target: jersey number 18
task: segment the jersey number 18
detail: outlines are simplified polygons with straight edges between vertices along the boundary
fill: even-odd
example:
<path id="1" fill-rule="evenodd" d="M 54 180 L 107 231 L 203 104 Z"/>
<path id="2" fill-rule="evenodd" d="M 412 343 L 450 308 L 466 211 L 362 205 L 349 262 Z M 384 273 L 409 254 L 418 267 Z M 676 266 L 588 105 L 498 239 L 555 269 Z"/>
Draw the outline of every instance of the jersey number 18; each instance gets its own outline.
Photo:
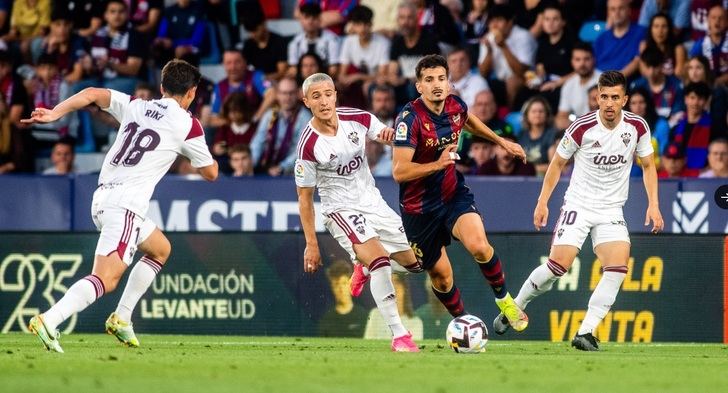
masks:
<path id="1" fill-rule="evenodd" d="M 134 122 L 130 122 L 123 131 L 125 135 L 123 143 L 120 149 L 110 163 L 116 167 L 120 162 L 125 166 L 133 166 L 138 164 L 144 154 L 148 151 L 154 150 L 160 144 L 160 137 L 158 133 L 150 129 L 145 129 L 138 132 L 139 125 Z"/>

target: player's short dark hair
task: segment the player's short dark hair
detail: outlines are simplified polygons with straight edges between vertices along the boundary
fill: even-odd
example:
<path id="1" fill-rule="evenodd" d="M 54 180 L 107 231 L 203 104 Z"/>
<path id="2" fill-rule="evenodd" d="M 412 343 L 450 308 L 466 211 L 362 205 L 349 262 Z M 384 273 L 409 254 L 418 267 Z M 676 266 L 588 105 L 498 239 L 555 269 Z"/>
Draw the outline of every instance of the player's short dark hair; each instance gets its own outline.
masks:
<path id="1" fill-rule="evenodd" d="M 356 23 L 371 24 L 373 17 L 373 11 L 367 6 L 360 5 L 353 8 L 350 12 L 348 18 L 349 22 Z"/>
<path id="2" fill-rule="evenodd" d="M 449 75 L 449 71 L 446 59 L 442 55 L 436 54 L 430 54 L 432 55 L 427 55 L 420 59 L 416 66 L 416 78 L 419 80 L 421 77 L 422 70 L 432 68 L 442 67 L 446 70 L 446 75 Z"/>
<path id="3" fill-rule="evenodd" d="M 686 96 L 692 93 L 696 94 L 697 96 L 706 100 L 710 98 L 711 94 L 711 88 L 704 82 L 691 82 L 686 85 L 683 91 L 683 95 Z"/>
<path id="4" fill-rule="evenodd" d="M 201 77 L 200 71 L 195 67 L 183 60 L 177 59 L 173 59 L 166 64 L 162 70 L 161 77 L 161 85 L 165 92 L 173 96 L 182 96 L 187 93 L 190 89 L 197 86 Z"/>
<path id="5" fill-rule="evenodd" d="M 515 17 L 515 13 L 513 9 L 510 5 L 506 4 L 494 4 L 488 12 L 488 21 L 497 18 L 502 18 L 508 21 L 512 21 Z"/>
<path id="6" fill-rule="evenodd" d="M 598 81 L 598 85 L 600 89 L 604 87 L 613 87 L 621 85 L 625 93 L 627 89 L 627 84 L 625 76 L 621 72 L 613 70 L 609 70 L 601 74 Z"/>
<path id="7" fill-rule="evenodd" d="M 647 47 L 640 55 L 640 60 L 646 65 L 650 67 L 660 67 L 664 64 L 665 60 L 665 56 L 662 51 L 657 48 Z"/>
<path id="8" fill-rule="evenodd" d="M 301 15 L 311 17 L 318 17 L 322 14 L 322 10 L 319 4 L 315 3 L 307 3 L 300 6 L 299 11 Z"/>
<path id="9" fill-rule="evenodd" d="M 578 40 L 574 44 L 572 48 L 572 53 L 577 50 L 588 52 L 593 55 L 593 48 L 591 44 L 590 43 Z"/>

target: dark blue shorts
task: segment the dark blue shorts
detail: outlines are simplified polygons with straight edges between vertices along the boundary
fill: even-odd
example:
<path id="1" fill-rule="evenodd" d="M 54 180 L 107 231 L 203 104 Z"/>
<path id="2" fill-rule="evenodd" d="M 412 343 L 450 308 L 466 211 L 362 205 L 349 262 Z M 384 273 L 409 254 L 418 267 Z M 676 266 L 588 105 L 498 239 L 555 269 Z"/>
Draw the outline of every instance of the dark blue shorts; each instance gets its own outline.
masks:
<path id="1" fill-rule="evenodd" d="M 426 270 L 432 269 L 441 256 L 442 248 L 451 244 L 453 228 L 458 218 L 464 214 L 474 212 L 481 215 L 474 203 L 474 197 L 467 188 L 463 188 L 447 203 L 440 209 L 431 212 L 419 214 L 410 214 L 402 212 L 403 225 L 410 245 L 417 256 L 421 258 L 423 266 Z"/>

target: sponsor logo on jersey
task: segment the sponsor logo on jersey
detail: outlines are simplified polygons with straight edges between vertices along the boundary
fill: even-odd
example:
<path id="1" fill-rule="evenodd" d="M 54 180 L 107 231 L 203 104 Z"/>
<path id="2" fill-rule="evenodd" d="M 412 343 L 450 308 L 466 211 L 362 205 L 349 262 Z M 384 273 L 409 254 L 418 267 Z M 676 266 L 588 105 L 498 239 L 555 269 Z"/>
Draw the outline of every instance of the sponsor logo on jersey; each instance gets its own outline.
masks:
<path id="1" fill-rule="evenodd" d="M 624 164 L 628 163 L 623 155 L 605 155 L 597 154 L 593 159 L 594 164 L 599 165 L 607 165 Z"/>
<path id="2" fill-rule="evenodd" d="M 599 141 L 596 141 L 592 146 L 592 148 L 601 148 L 601 143 L 600 145 Z"/>
<path id="3" fill-rule="evenodd" d="M 425 141 L 425 146 L 428 147 L 432 147 L 437 145 L 437 139 L 433 138 L 427 138 Z"/>
<path id="4" fill-rule="evenodd" d="M 357 134 L 356 131 L 352 131 L 352 132 L 348 134 L 348 138 L 353 144 L 358 145 L 359 143 L 359 139 Z"/>
<path id="5" fill-rule="evenodd" d="M 336 170 L 339 175 L 342 176 L 348 175 L 359 169 L 363 163 L 363 159 L 359 154 L 346 164 L 338 166 Z"/>
<path id="6" fill-rule="evenodd" d="M 621 135 L 621 137 L 623 142 L 625 146 L 628 146 L 630 142 L 631 138 L 631 133 L 627 132 L 626 132 Z"/>
<path id="7" fill-rule="evenodd" d="M 402 122 L 400 122 L 397 126 L 395 138 L 395 140 L 402 141 L 408 140 L 407 139 L 407 134 L 408 128 L 406 123 Z"/>

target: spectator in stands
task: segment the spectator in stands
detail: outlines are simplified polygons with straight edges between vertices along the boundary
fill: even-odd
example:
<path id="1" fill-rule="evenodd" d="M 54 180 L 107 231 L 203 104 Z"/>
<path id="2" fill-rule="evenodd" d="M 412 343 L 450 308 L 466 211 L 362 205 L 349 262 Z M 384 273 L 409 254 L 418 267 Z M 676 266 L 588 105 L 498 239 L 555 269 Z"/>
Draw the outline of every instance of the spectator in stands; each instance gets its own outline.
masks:
<path id="1" fill-rule="evenodd" d="M 515 15 L 515 24 L 529 31 L 534 38 L 538 38 L 543 33 L 543 25 L 542 25 L 545 7 L 550 2 L 547 0 L 519 0 L 507 2 L 513 7 Z"/>
<path id="2" fill-rule="evenodd" d="M 313 52 L 309 52 L 301 56 L 301 57 L 296 67 L 296 80 L 298 85 L 301 86 L 303 82 L 307 77 L 320 72 L 325 72 L 325 65 L 323 60 L 317 54 Z"/>
<path id="3" fill-rule="evenodd" d="M 0 175 L 13 172 L 16 167 L 14 161 L 17 159 L 14 145 L 13 132 L 8 116 L 7 107 L 4 101 L 0 99 Z"/>
<path id="4" fill-rule="evenodd" d="M 393 127 L 396 114 L 395 109 L 396 104 L 394 89 L 390 86 L 385 84 L 383 85 L 378 85 L 372 90 L 371 97 L 371 113 L 375 115 L 380 121 L 389 127 Z M 366 151 L 369 166 L 374 176 L 380 176 L 391 177 L 392 159 L 392 150 L 391 146 L 372 141 L 367 140 Z"/>
<path id="5" fill-rule="evenodd" d="M 0 50 L 0 86 L 1 92 L 0 97 L 3 101 L 0 107 L 0 127 L 11 144 L 9 162 L 4 165 L 4 170 L 19 172 L 35 172 L 35 142 L 27 125 L 19 122 L 26 111 L 29 103 L 27 91 L 20 76 L 13 71 L 12 58 L 8 51 Z M 6 130 L 10 130 L 9 139 Z"/>
<path id="6" fill-rule="evenodd" d="M 440 50 L 437 45 L 435 38 L 430 32 L 421 30 L 418 23 L 417 14 L 417 9 L 413 4 L 406 2 L 401 2 L 397 10 L 397 22 L 399 29 L 392 40 L 387 76 L 387 82 L 395 87 L 398 103 L 402 104 L 416 97 L 417 93 L 414 87 L 415 73 L 415 67 L 420 58 L 429 54 L 439 54 Z"/>
<path id="7" fill-rule="evenodd" d="M 202 75 L 196 89 L 195 97 L 188 109 L 193 116 L 201 121 L 201 125 L 205 128 L 205 137 L 208 145 L 212 145 L 212 139 L 214 135 L 214 127 L 209 124 L 212 118 L 212 102 L 214 91 L 216 84 L 203 75 Z M 199 57 L 188 55 L 181 58 L 196 67 L 199 67 Z M 157 92 L 155 89 L 155 96 Z"/>
<path id="8" fill-rule="evenodd" d="M 728 178 L 728 139 L 720 138 L 711 142 L 708 148 L 708 164 L 706 170 L 699 175 L 700 178 Z"/>
<path id="9" fill-rule="evenodd" d="M 513 127 L 497 116 L 497 106 L 493 93 L 489 90 L 483 90 L 476 95 L 473 104 L 470 108 L 470 113 L 478 118 L 499 136 L 509 135 L 513 137 L 514 133 Z M 456 168 L 463 173 L 467 173 L 476 174 L 470 171 L 473 166 L 472 159 L 469 155 L 471 148 L 471 144 L 474 137 L 470 132 L 464 129 L 460 136 L 461 142 L 459 141 L 461 148 L 459 151 L 462 159 L 456 163 Z"/>
<path id="10" fill-rule="evenodd" d="M 494 157 L 486 162 L 478 172 L 477 175 L 496 176 L 533 176 L 536 174 L 535 167 L 530 163 L 524 163 L 520 160 L 515 158 L 500 146 L 495 146 L 494 151 Z M 516 141 L 514 137 L 506 135 L 502 137 L 514 142 Z"/>
<path id="11" fill-rule="evenodd" d="M 722 3 L 724 7 L 728 7 L 728 1 L 724 0 L 690 0 L 690 14 L 691 28 L 688 45 L 690 48 L 694 42 L 699 40 L 708 33 L 708 16 L 710 8 L 714 5 Z"/>
<path id="12" fill-rule="evenodd" d="M 430 32 L 436 39 L 442 53 L 446 53 L 454 47 L 459 45 L 462 39 L 462 32 L 450 13 L 449 9 L 442 5 L 439 0 L 409 0 L 417 7 L 418 23 L 421 30 Z"/>
<path id="13" fill-rule="evenodd" d="M 59 70 L 55 56 L 50 54 L 43 54 L 39 58 L 35 67 L 35 76 L 26 82 L 26 86 L 34 108 L 41 108 L 52 109 L 62 101 L 70 96 L 69 91 L 69 86 L 64 82 Z M 31 127 L 33 135 L 36 140 L 48 142 L 54 142 L 68 135 L 69 131 L 69 123 L 71 116 L 65 116 L 52 123 L 33 124 Z"/>
<path id="14" fill-rule="evenodd" d="M 300 89 L 293 78 L 287 77 L 279 82 L 275 92 L 275 105 L 263 114 L 251 143 L 252 158 L 255 164 L 256 172 L 276 176 L 292 173 L 296 158 L 296 145 L 303 130 L 311 117 L 310 111 L 302 105 Z"/>
<path id="15" fill-rule="evenodd" d="M 494 158 L 494 148 L 495 146 L 491 141 L 479 136 L 471 136 L 469 143 L 469 147 L 467 155 L 469 165 L 457 168 L 464 174 L 476 175 L 482 172 L 485 166 L 490 160 Z"/>
<path id="16" fill-rule="evenodd" d="M 98 30 L 91 39 L 91 45 L 90 54 L 85 56 L 81 62 L 84 73 L 84 81 L 76 86 L 75 91 L 79 91 L 88 86 L 105 87 L 123 92 L 131 95 L 135 89 L 146 54 L 146 45 L 136 31 L 129 28 L 128 21 L 128 9 L 124 0 L 108 0 L 104 15 L 106 25 Z"/>
<path id="17" fill-rule="evenodd" d="M 72 140 L 68 138 L 62 138 L 55 143 L 51 151 L 50 159 L 51 159 L 52 166 L 44 170 L 42 174 L 45 175 L 67 175 L 75 172 L 74 161 L 75 157 L 74 148 L 74 144 Z"/>
<path id="18" fill-rule="evenodd" d="M 288 45 L 288 62 L 289 68 L 288 75 L 293 76 L 300 59 L 306 52 L 314 52 L 323 60 L 326 65 L 327 72 L 334 77 L 337 74 L 340 51 L 339 37 L 329 30 L 321 28 L 321 7 L 315 3 L 308 3 L 300 6 L 299 10 L 300 14 L 299 20 L 302 26 L 303 32 L 296 35 Z"/>
<path id="19" fill-rule="evenodd" d="M 24 57 L 26 61 L 30 59 L 30 44 L 33 39 L 45 35 L 50 24 L 51 4 L 51 0 L 14 0 L 10 20 L 10 28 L 8 33 L 1 39 L 7 43 L 14 42 L 18 44 L 21 53 Z"/>
<path id="20" fill-rule="evenodd" d="M 594 43 L 594 53 L 596 61 L 596 67 L 601 70 L 617 70 L 621 72 L 628 78 L 637 72 L 638 66 L 639 45 L 645 35 L 645 28 L 630 21 L 629 12 L 629 0 L 607 0 L 607 16 L 608 26 L 611 22 L 611 28 L 599 35 Z"/>
<path id="21" fill-rule="evenodd" d="M 471 7 L 465 20 L 464 37 L 471 59 L 477 59 L 479 49 L 480 41 L 485 34 L 487 30 L 488 9 L 491 3 L 489 0 L 471 0 Z"/>
<path id="22" fill-rule="evenodd" d="M 56 1 L 53 5 L 51 15 L 59 13 L 64 15 L 68 15 L 73 26 L 76 34 L 82 37 L 87 38 L 93 35 L 103 24 L 103 14 L 105 7 L 105 2 L 94 0 L 67 0 L 63 2 Z"/>
<path id="23" fill-rule="evenodd" d="M 372 10 L 364 6 L 359 6 L 352 8 L 349 18 L 349 29 L 351 33 L 343 41 L 340 60 L 341 68 L 338 80 L 340 86 L 339 105 L 363 108 L 368 97 L 368 92 L 371 85 L 377 78 L 381 79 L 385 78 L 389 61 L 390 41 L 385 37 L 377 33 L 372 33 Z"/>
<path id="24" fill-rule="evenodd" d="M 20 76 L 13 72 L 12 61 L 12 57 L 8 51 L 0 50 L 0 87 L 2 90 L 2 97 L 4 100 L 8 115 L 12 125 L 16 128 L 27 128 L 20 120 L 28 104 L 28 95 Z"/>
<path id="25" fill-rule="evenodd" d="M 186 55 L 201 57 L 205 55 L 207 50 L 206 32 L 207 28 L 201 3 L 191 0 L 176 0 L 176 4 L 168 7 L 164 10 L 156 37 L 153 43 L 153 50 L 156 62 L 159 68 L 172 58 L 181 58 Z"/>
<path id="26" fill-rule="evenodd" d="M 537 175 L 544 175 L 549 164 L 548 155 L 548 149 L 552 145 L 556 131 L 551 125 L 552 121 L 551 109 L 547 100 L 540 95 L 536 95 L 527 100 L 523 106 L 522 112 L 523 116 L 522 125 L 522 131 L 519 138 L 519 142 L 526 153 L 527 161 L 535 166 Z"/>
<path id="27" fill-rule="evenodd" d="M 233 177 L 250 177 L 254 175 L 254 168 L 250 149 L 248 145 L 234 145 L 228 149 L 228 156 L 229 164 L 232 170 L 231 175 Z"/>
<path id="28" fill-rule="evenodd" d="M 271 81 L 278 81 L 284 76 L 287 70 L 287 40 L 283 37 L 271 31 L 267 28 L 265 16 L 259 8 L 246 14 L 240 15 L 243 25 L 249 36 L 243 43 L 242 52 L 247 64 L 252 65 L 256 70 L 265 74 L 267 79 Z"/>
<path id="29" fill-rule="evenodd" d="M 505 91 L 505 98 L 508 106 L 512 107 L 515 101 L 515 97 L 524 85 L 524 72 L 534 65 L 537 43 L 528 31 L 514 24 L 514 10 L 507 5 L 496 4 L 489 10 L 488 23 L 489 32 L 481 42 L 479 58 L 479 67 L 481 74 L 487 78 L 498 99 L 500 91 Z M 492 73 L 494 77 L 488 78 Z"/>
<path id="30" fill-rule="evenodd" d="M 710 103 L 710 110 L 712 126 L 715 129 L 725 130 L 728 129 L 727 119 L 728 109 L 728 86 L 724 85 L 714 85 L 715 80 L 709 65 L 709 60 L 701 54 L 690 58 L 687 64 L 685 76 L 683 80 L 684 85 L 701 82 L 705 83 L 712 87 L 712 91 Z"/>
<path id="31" fill-rule="evenodd" d="M 0 37 L 1 37 L 7 34 L 9 30 L 9 19 L 11 12 L 12 0 L 0 0 Z M 5 172 L 0 171 L 1 174 Z"/>
<path id="32" fill-rule="evenodd" d="M 269 86 L 263 73 L 259 71 L 252 71 L 248 69 L 247 64 L 241 52 L 233 49 L 224 50 L 222 63 L 226 77 L 217 83 L 214 87 L 211 105 L 211 117 L 205 120 L 205 124 L 216 127 L 226 124 L 227 120 L 221 115 L 222 105 L 229 94 L 236 92 L 242 92 L 246 97 L 247 105 L 257 109 L 253 118 L 256 122 L 262 113 L 261 109 L 264 95 Z"/>
<path id="33" fill-rule="evenodd" d="M 471 70 L 471 60 L 467 51 L 464 47 L 458 47 L 449 53 L 447 57 L 450 81 L 452 85 L 451 93 L 461 97 L 468 107 L 472 107 L 476 95 L 484 90 L 490 90 L 487 82 L 480 74 Z"/>
<path id="34" fill-rule="evenodd" d="M 662 179 L 669 178 L 687 178 L 697 177 L 700 169 L 690 168 L 686 166 L 686 157 L 685 148 L 679 143 L 673 143 L 666 148 L 661 160 L 662 168 L 658 173 L 658 178 Z"/>
<path id="35" fill-rule="evenodd" d="M 241 144 L 248 145 L 252 139 L 255 132 L 255 125 L 252 120 L 253 114 L 255 107 L 249 104 L 244 93 L 240 92 L 235 92 L 228 95 L 225 99 L 222 109 L 221 116 L 226 119 L 226 124 L 221 126 L 216 129 L 213 144 L 211 151 L 220 164 L 221 169 L 226 167 L 227 151 L 228 147 Z"/>
<path id="36" fill-rule="evenodd" d="M 663 53 L 658 48 L 651 48 L 645 50 L 640 56 L 640 71 L 641 77 L 631 83 L 630 89 L 642 88 L 651 93 L 650 99 L 654 104 L 658 115 L 666 119 L 670 122 L 674 122 L 684 109 L 683 92 L 681 81 L 674 75 L 665 75 L 663 71 L 663 67 L 665 60 Z"/>
<path id="37" fill-rule="evenodd" d="M 367 0 L 359 0 L 360 5 L 366 6 L 373 11 L 372 28 L 373 31 L 383 35 L 388 38 L 391 39 L 397 31 L 397 11 L 399 2 L 395 1 Z"/>
<path id="38" fill-rule="evenodd" d="M 126 0 L 129 5 L 129 10 L 130 20 L 135 30 L 143 35 L 150 40 L 155 37 L 164 10 L 165 0 Z"/>
<path id="39" fill-rule="evenodd" d="M 595 84 L 590 87 L 589 87 L 587 91 L 589 112 L 598 110 L 599 109 L 598 98 L 599 93 L 598 90 L 598 85 Z"/>
<path id="40" fill-rule="evenodd" d="M 562 141 L 562 139 L 565 133 L 564 131 L 559 131 L 561 132 L 557 132 L 551 145 L 548 150 L 548 159 L 550 163 L 556 153 L 556 152 L 559 145 Z M 565 179 L 570 178 L 573 171 L 573 164 L 574 160 L 573 157 L 567 161 L 566 165 L 562 171 L 560 178 Z"/>
<path id="41" fill-rule="evenodd" d="M 371 97 L 371 113 L 375 115 L 380 121 L 389 127 L 393 127 L 396 114 L 395 110 L 396 106 L 395 95 L 393 88 L 388 85 L 384 84 L 382 85 L 378 85 L 372 90 Z"/>
<path id="42" fill-rule="evenodd" d="M 690 28 L 690 1 L 680 0 L 644 0 L 640 10 L 638 23 L 642 26 L 651 28 L 653 24 L 654 16 L 660 14 L 664 15 L 666 19 L 670 21 L 670 29 L 669 34 L 678 37 L 682 36 L 682 32 Z M 674 20 L 674 27 L 671 25 Z"/>
<path id="43" fill-rule="evenodd" d="M 728 83 L 728 21 L 726 15 L 727 11 L 719 4 L 715 4 L 709 9 L 708 18 L 708 31 L 706 35 L 695 42 L 690 53 L 691 57 L 699 54 L 704 56 L 710 61 L 710 69 L 716 77 L 715 83 L 719 85 Z"/>
<path id="44" fill-rule="evenodd" d="M 299 0 L 299 11 L 305 4 L 316 4 L 321 10 L 321 27 L 328 29 L 337 35 L 342 35 L 344 32 L 344 28 L 351 11 L 357 4 L 357 0 Z"/>
<path id="45" fill-rule="evenodd" d="M 671 130 L 670 141 L 685 150 L 687 160 L 686 167 L 690 169 L 700 170 L 705 167 L 708 150 L 708 146 L 711 139 L 715 139 L 719 134 L 714 133 L 711 136 L 711 118 L 709 113 L 704 109 L 710 97 L 710 89 L 706 83 L 691 83 L 686 86 L 684 90 L 684 98 L 686 110 L 682 117 L 678 122 Z"/>
<path id="46" fill-rule="evenodd" d="M 464 32 L 465 23 L 463 19 L 464 3 L 460 0 L 440 0 L 440 4 L 446 8 L 449 12 L 454 22 L 461 34 Z"/>
<path id="47" fill-rule="evenodd" d="M 557 4 L 544 4 L 541 21 L 543 33 L 538 38 L 538 48 L 536 54 L 536 65 L 535 74 L 539 78 L 535 78 L 538 83 L 527 82 L 530 89 L 538 89 L 543 96 L 547 98 L 552 108 L 558 107 L 561 86 L 573 75 L 570 58 L 575 38 L 565 30 L 566 23 L 562 10 Z"/>
<path id="48" fill-rule="evenodd" d="M 49 32 L 46 36 L 35 38 L 31 45 L 31 52 L 33 61 L 36 62 L 39 56 L 43 54 L 50 54 L 54 56 L 57 61 L 57 65 L 65 81 L 69 83 L 74 83 L 81 79 L 83 72 L 80 60 L 88 51 L 88 42 L 82 37 L 74 33 L 71 17 L 65 10 L 59 11 L 54 10 L 51 16 L 51 20 Z"/>
<path id="49" fill-rule="evenodd" d="M 667 14 L 659 13 L 652 17 L 649 24 L 645 40 L 640 43 L 640 52 L 642 53 L 647 50 L 658 50 L 663 54 L 664 58 L 663 73 L 666 75 L 674 75 L 678 77 L 683 75 L 685 64 L 687 60 L 687 52 L 684 46 L 679 43 L 673 31 L 672 23 Z"/>
<path id="50" fill-rule="evenodd" d="M 643 118 L 647 123 L 649 127 L 653 141 L 653 145 L 656 145 L 655 152 L 656 158 L 659 159 L 660 155 L 664 152 L 669 142 L 670 130 L 667 120 L 657 115 L 651 93 L 641 87 L 630 89 L 628 96 L 627 110 Z"/>
<path id="51" fill-rule="evenodd" d="M 571 64 L 575 74 L 566 80 L 561 89 L 558 111 L 555 121 L 555 126 L 562 130 L 567 128 L 575 118 L 584 114 L 588 113 L 590 109 L 588 97 L 588 89 L 597 84 L 601 72 L 596 70 L 594 66 L 594 59 L 591 46 L 587 43 L 581 43 L 579 42 L 575 44 L 571 54 Z"/>
<path id="52" fill-rule="evenodd" d="M 136 86 L 133 96 L 139 99 L 147 101 L 154 99 L 155 95 L 154 91 L 151 86 L 151 85 L 145 82 L 139 82 Z"/>

